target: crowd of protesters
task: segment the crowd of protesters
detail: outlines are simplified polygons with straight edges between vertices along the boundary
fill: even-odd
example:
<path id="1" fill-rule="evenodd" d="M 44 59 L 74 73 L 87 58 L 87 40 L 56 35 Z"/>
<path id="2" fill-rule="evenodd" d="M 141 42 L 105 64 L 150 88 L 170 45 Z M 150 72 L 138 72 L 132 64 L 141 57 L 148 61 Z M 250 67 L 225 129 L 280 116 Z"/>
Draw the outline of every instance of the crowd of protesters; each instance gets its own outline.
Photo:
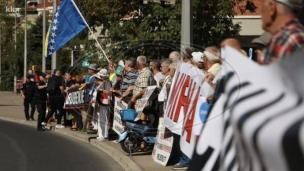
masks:
<path id="1" fill-rule="evenodd" d="M 207 47 L 204 51 L 200 52 L 191 47 L 183 47 L 180 53 L 176 51 L 171 52 L 168 57 L 160 61 L 156 60 L 148 62 L 146 57 L 141 55 L 135 58 L 131 58 L 124 61 L 120 60 L 118 64 L 114 62 L 109 62 L 107 69 L 101 69 L 95 64 L 90 64 L 88 68 L 88 75 L 85 79 L 79 75 L 66 72 L 64 79 L 59 70 L 54 70 L 51 76 L 42 73 L 37 84 L 33 82 L 33 76 L 28 74 L 25 82 L 21 87 L 21 95 L 24 99 L 25 120 L 34 120 L 34 114 L 36 105 L 39 114 L 37 128 L 40 132 L 47 124 L 55 113 L 57 121 L 56 128 L 70 127 L 72 131 L 85 130 L 89 134 L 98 134 L 97 141 L 103 141 L 108 139 L 108 132 L 111 128 L 113 117 L 113 97 L 115 96 L 128 104 L 128 108 L 136 109 L 148 86 L 157 85 L 156 98 L 152 98 L 148 101 L 147 105 L 155 108 L 160 117 L 163 117 L 171 86 L 172 81 L 179 62 L 183 62 L 188 63 L 202 70 L 205 74 L 205 81 L 210 84 L 213 89 L 217 89 L 218 77 L 221 69 L 222 57 L 221 50 L 215 46 L 223 47 L 228 45 L 243 53 L 240 42 L 236 38 L 224 39 L 220 45 Z M 284 11 L 271 18 L 264 16 L 268 16 L 267 11 L 262 12 L 264 28 L 267 32 L 252 41 L 257 47 L 257 61 L 262 64 L 267 64 L 273 61 L 280 60 L 284 55 L 287 56 L 301 48 L 304 42 L 304 30 L 289 6 L 282 3 L 279 7 L 279 12 Z M 64 98 L 70 89 L 76 86 L 79 87 L 86 85 L 90 85 L 90 105 L 87 107 L 86 120 L 83 119 L 81 110 L 63 110 Z M 177 155 L 180 159 L 178 163 L 171 168 L 175 169 L 187 169 L 190 160 L 186 155 L 180 152 L 178 135 L 174 135 L 174 142 L 173 153 Z M 51 94 L 46 91 L 47 86 L 52 78 L 56 89 Z M 148 124 L 146 115 L 141 114 L 140 121 L 144 124 Z M 212 95 L 206 100 L 215 102 L 217 97 Z M 141 148 L 145 149 L 145 143 L 141 143 Z M 279 45 L 289 47 L 278 49 Z M 264 55 L 261 55 L 263 49 L 266 49 Z M 269 38 L 271 33 L 275 37 Z M 29 106 L 31 106 L 31 113 L 29 113 Z M 64 119 L 64 124 L 62 124 L 62 116 Z M 285 24 L 280 24 L 283 19 Z M 272 40 L 267 45 L 268 39 Z"/>

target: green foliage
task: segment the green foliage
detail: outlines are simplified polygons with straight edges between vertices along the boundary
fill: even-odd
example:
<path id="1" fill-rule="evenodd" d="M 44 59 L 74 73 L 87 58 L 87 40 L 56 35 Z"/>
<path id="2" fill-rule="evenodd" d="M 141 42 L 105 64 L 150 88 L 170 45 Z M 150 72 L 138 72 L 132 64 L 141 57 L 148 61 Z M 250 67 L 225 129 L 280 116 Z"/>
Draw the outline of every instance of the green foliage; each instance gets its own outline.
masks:
<path id="1" fill-rule="evenodd" d="M 88 22 L 93 29 L 97 26 L 102 26 L 101 35 L 107 36 L 102 43 L 103 47 L 106 47 L 107 54 L 115 61 L 126 58 L 133 57 L 143 54 L 151 59 L 157 59 L 162 55 L 167 56 L 170 51 L 178 50 L 180 46 L 181 16 L 181 0 L 177 0 L 175 5 L 171 6 L 164 3 L 156 3 L 149 0 L 147 4 L 143 4 L 143 0 L 100 0 L 96 1 L 88 0 L 75 0 L 78 6 Z M 246 1 L 246 8 L 251 11 L 255 10 L 254 4 L 249 0 L 193 0 L 193 28 L 194 46 L 199 48 L 214 45 L 219 45 L 220 41 L 228 37 L 236 37 L 241 29 L 239 24 L 233 24 L 232 19 L 236 13 L 232 9 L 241 2 Z M 126 19 L 127 16 L 132 18 Z"/>

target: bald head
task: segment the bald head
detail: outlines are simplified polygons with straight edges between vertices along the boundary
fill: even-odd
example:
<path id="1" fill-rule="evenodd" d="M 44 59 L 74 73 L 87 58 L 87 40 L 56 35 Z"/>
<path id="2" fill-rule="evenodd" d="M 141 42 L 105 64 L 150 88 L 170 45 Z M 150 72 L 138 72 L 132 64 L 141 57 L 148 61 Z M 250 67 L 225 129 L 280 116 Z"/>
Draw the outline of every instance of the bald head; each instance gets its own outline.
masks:
<path id="1" fill-rule="evenodd" d="M 239 51 L 241 51 L 241 46 L 239 40 L 233 38 L 230 38 L 223 40 L 220 45 L 222 47 L 229 46 Z"/>
<path id="2" fill-rule="evenodd" d="M 174 62 L 178 61 L 180 58 L 180 53 L 176 51 L 174 51 L 169 54 L 169 59 L 170 59 Z"/>

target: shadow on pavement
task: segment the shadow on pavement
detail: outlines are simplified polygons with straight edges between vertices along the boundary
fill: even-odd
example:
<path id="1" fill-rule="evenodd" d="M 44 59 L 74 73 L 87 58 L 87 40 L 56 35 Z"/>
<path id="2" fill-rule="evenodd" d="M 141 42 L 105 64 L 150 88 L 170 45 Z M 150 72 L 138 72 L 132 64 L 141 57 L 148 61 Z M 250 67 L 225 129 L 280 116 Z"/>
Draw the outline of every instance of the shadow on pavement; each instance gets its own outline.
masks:
<path id="1" fill-rule="evenodd" d="M 21 105 L 16 105 L 4 104 L 0 104 L 0 106 L 23 106 Z"/>

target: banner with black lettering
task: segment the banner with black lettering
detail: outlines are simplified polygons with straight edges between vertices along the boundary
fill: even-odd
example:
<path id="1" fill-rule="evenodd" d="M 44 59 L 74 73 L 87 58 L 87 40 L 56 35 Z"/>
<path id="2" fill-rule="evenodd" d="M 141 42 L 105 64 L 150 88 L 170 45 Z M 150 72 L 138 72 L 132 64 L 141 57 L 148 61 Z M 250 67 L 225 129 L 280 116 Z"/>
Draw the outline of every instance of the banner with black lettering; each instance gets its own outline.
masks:
<path id="1" fill-rule="evenodd" d="M 124 131 L 124 127 L 122 123 L 120 112 L 120 110 L 125 109 L 127 108 L 127 104 L 123 101 L 120 101 L 119 98 L 115 97 L 114 113 L 113 130 L 119 135 L 121 135 Z"/>
<path id="2" fill-rule="evenodd" d="M 158 133 L 157 131 L 156 141 L 154 145 L 154 148 L 152 153 L 152 157 L 154 161 L 164 166 L 166 166 L 168 161 L 171 154 L 173 143 L 173 136 L 167 137 L 165 137 L 165 129 L 166 131 L 164 124 L 164 118 L 159 118 Z"/>
<path id="3" fill-rule="evenodd" d="M 149 99 L 152 98 L 152 95 L 155 90 L 157 86 L 148 86 L 144 94 L 140 100 L 140 102 L 138 106 L 137 107 L 136 111 L 138 114 L 138 115 L 135 119 L 135 120 L 139 120 L 140 115 L 145 107 L 146 107 L 146 105 Z M 153 97 L 155 97 L 154 95 Z"/>
<path id="4" fill-rule="evenodd" d="M 90 86 L 87 86 L 82 89 L 79 90 L 79 87 L 77 87 L 69 89 L 69 91 L 66 97 L 64 105 L 64 109 L 71 109 L 80 108 L 84 108 L 84 107 L 89 105 L 90 99 L 89 93 L 90 91 Z"/>

